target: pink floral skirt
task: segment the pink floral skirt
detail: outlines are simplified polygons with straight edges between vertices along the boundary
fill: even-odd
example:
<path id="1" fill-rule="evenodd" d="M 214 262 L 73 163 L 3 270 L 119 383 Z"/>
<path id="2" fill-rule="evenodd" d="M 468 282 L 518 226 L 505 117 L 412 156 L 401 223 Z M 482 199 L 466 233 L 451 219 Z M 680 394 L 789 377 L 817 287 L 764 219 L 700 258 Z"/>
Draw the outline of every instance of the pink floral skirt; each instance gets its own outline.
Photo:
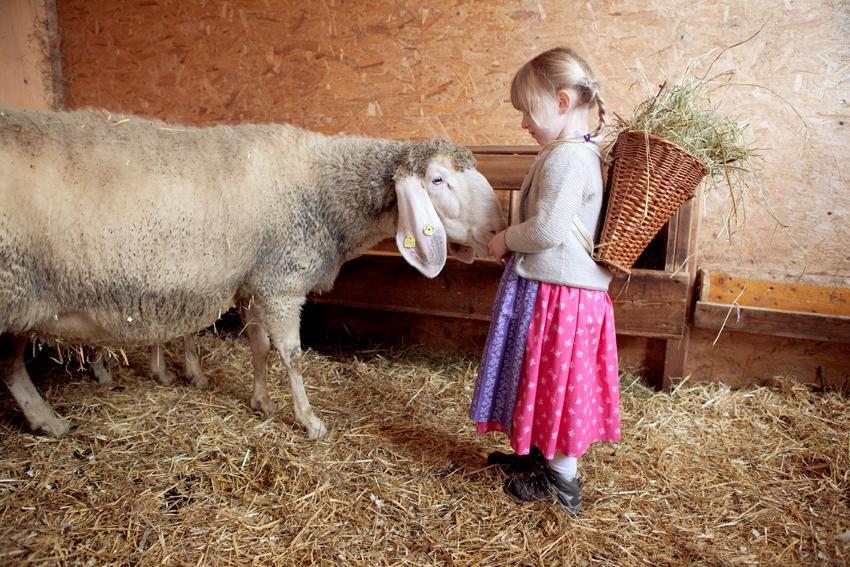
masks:
<path id="1" fill-rule="evenodd" d="M 620 441 L 619 384 L 618 362 L 613 309 L 608 292 L 541 283 L 537 295 L 533 316 L 526 341 L 522 372 L 513 413 L 510 443 L 516 454 L 527 454 L 532 444 L 539 448 L 547 459 L 551 459 L 556 451 L 569 456 L 580 457 L 594 441 Z M 496 423 L 478 423 L 478 432 L 504 431 L 504 427 Z"/>

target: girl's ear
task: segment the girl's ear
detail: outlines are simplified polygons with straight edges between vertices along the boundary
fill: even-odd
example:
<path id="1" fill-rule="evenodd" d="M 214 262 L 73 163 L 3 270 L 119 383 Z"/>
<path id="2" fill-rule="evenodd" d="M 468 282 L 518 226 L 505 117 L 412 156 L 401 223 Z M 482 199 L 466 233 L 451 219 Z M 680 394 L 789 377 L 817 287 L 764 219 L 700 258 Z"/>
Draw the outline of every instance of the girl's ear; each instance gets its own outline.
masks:
<path id="1" fill-rule="evenodd" d="M 406 261 L 428 278 L 432 278 L 439 274 L 445 264 L 447 255 L 447 238 L 443 224 L 419 178 L 413 175 L 396 178 L 395 185 L 399 213 L 396 237 L 397 247 Z"/>
<path id="2" fill-rule="evenodd" d="M 571 106 L 573 96 L 571 92 L 566 89 L 562 89 L 557 92 L 557 96 L 560 110 L 569 110 Z"/>

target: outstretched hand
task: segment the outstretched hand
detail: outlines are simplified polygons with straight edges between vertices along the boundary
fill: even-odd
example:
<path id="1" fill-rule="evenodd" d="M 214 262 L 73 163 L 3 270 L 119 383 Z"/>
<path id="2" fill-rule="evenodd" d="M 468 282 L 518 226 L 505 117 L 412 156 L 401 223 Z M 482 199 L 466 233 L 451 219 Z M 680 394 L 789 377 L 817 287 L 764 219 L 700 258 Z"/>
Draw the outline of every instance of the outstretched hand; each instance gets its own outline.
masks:
<path id="1" fill-rule="evenodd" d="M 502 230 L 494 235 L 488 243 L 488 249 L 491 255 L 504 263 L 506 262 L 506 257 L 509 251 L 505 240 L 506 230 Z"/>

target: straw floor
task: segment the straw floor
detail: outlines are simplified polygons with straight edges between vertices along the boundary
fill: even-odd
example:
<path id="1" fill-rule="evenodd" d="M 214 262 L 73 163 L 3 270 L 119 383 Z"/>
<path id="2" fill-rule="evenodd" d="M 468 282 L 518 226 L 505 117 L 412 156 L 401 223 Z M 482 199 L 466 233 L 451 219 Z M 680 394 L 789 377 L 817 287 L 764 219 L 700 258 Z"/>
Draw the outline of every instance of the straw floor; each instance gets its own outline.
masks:
<path id="1" fill-rule="evenodd" d="M 274 419 L 264 420 L 249 409 L 251 366 L 246 339 L 225 333 L 200 339 L 212 390 L 199 392 L 184 384 L 164 388 L 146 377 L 144 349 L 127 351 L 131 366 L 114 369 L 115 385 L 103 387 L 85 376 L 39 359 L 32 368 L 44 376 L 36 382 L 74 428 L 67 438 L 55 440 L 30 435 L 8 393 L 0 393 L 0 564 L 255 565 L 349 564 L 482 565 L 738 565 L 845 564 L 850 558 L 850 411 L 846 394 L 812 391 L 781 380 L 775 386 L 733 391 L 722 385 L 685 385 L 672 394 L 652 392 L 624 375 L 622 444 L 595 446 L 579 463 L 585 480 L 583 517 L 572 519 L 546 504 L 518 506 L 502 495 L 500 473 L 483 465 L 487 450 L 507 447 L 502 437 L 478 437 L 465 417 L 476 371 L 476 360 L 407 348 L 306 354 L 305 378 L 312 403 L 331 429 L 327 439 L 312 442 L 293 421 L 288 385 L 275 379 L 271 393 L 282 409 Z M 281 364 L 275 356 L 271 375 L 281 377 Z M 169 363 L 179 371 L 176 344 Z"/>

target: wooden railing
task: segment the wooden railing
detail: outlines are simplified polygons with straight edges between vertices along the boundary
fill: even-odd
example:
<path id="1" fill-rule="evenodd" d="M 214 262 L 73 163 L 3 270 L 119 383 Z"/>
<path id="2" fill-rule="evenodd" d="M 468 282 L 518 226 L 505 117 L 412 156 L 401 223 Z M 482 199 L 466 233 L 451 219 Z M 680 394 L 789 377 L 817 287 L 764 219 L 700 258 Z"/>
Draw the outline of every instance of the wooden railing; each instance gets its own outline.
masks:
<path id="1" fill-rule="evenodd" d="M 432 280 L 425 279 L 403 261 L 389 242 L 343 266 L 332 293 L 310 296 L 310 301 L 317 304 L 362 309 L 364 318 L 376 311 L 436 316 L 456 320 L 489 321 L 493 302 L 503 268 L 499 262 L 485 260 L 466 265 L 450 258 L 441 274 Z M 630 277 L 616 276 L 609 289 L 614 305 L 618 334 L 653 338 L 664 340 L 664 364 L 657 378 L 664 387 L 669 387 L 671 381 L 682 376 L 687 346 L 688 323 L 692 313 L 695 271 L 688 261 L 694 255 L 696 226 L 693 199 L 664 227 L 637 263 Z M 537 151 L 537 147 L 480 146 L 471 148 L 477 157 L 479 171 L 486 176 L 501 198 L 507 217 L 512 221 L 516 220 L 521 183 Z M 388 329 L 387 337 L 374 338 L 392 338 L 392 330 Z"/>

